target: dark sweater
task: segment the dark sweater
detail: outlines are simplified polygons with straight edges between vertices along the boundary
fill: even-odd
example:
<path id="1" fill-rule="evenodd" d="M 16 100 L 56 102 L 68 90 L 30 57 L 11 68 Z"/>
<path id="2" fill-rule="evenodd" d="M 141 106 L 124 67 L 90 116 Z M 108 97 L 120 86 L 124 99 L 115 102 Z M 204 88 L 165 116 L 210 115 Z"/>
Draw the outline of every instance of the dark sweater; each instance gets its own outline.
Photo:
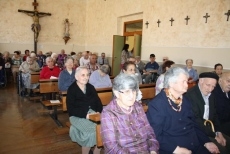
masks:
<path id="1" fill-rule="evenodd" d="M 197 124 L 202 128 L 209 137 L 215 138 L 216 134 L 213 132 L 212 131 L 210 127 L 205 127 L 204 123 L 205 119 L 203 119 L 204 112 L 204 108 L 205 102 L 203 98 L 199 88 L 198 85 L 197 85 L 190 89 L 189 89 L 185 96 L 189 99 L 192 107 L 192 109 L 194 113 Z M 213 122 L 216 133 L 217 131 L 221 131 L 220 128 L 220 123 L 218 117 L 216 113 L 216 102 L 213 95 L 211 94 L 209 97 L 209 120 L 211 120 Z"/>
<path id="2" fill-rule="evenodd" d="M 162 90 L 148 105 L 147 117 L 151 126 L 154 130 L 157 139 L 160 144 L 160 153 L 173 153 L 177 146 L 184 147 L 194 152 L 198 146 L 203 145 L 208 142 L 210 142 L 209 138 L 205 134 L 194 121 L 195 121 L 191 106 L 189 101 L 184 97 L 183 98 L 182 108 L 180 112 L 175 112 L 169 104 L 168 98 L 166 96 L 165 92 Z M 172 104 L 176 109 L 176 106 L 173 102 Z"/>
<path id="3" fill-rule="evenodd" d="M 69 73 L 65 68 L 64 71 L 63 69 L 59 75 L 58 83 L 58 87 L 60 91 L 67 91 L 69 87 L 75 80 L 75 70 L 73 69 L 71 74 L 69 74 Z"/>
<path id="4" fill-rule="evenodd" d="M 224 124 L 226 122 L 230 122 L 230 92 L 228 92 L 228 96 L 227 98 L 226 93 L 223 92 L 219 84 L 217 84 L 212 93 L 215 97 L 217 103 L 216 106 L 217 113 L 221 124 Z"/>
<path id="5" fill-rule="evenodd" d="M 67 101 L 67 110 L 69 114 L 69 117 L 74 116 L 81 118 L 86 118 L 89 108 L 90 109 L 94 110 L 96 112 L 101 112 L 102 110 L 102 104 L 100 98 L 99 98 L 95 89 L 91 84 L 87 83 L 86 86 L 86 94 L 84 94 L 80 88 L 78 86 L 76 82 L 73 82 L 68 89 L 67 94 L 66 103 Z"/>

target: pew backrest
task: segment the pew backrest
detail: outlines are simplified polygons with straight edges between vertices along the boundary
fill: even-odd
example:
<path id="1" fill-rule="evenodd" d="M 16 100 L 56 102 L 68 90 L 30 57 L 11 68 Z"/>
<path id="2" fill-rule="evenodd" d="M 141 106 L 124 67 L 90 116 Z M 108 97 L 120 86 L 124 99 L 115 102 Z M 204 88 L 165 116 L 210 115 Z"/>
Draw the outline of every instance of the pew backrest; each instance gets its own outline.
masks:
<path id="1" fill-rule="evenodd" d="M 31 74 L 31 84 L 39 83 L 40 73 L 41 72 L 33 72 L 29 73 Z"/>
<path id="2" fill-rule="evenodd" d="M 59 92 L 58 85 L 58 79 L 41 79 L 39 80 L 40 86 L 40 93 L 54 93 Z"/>

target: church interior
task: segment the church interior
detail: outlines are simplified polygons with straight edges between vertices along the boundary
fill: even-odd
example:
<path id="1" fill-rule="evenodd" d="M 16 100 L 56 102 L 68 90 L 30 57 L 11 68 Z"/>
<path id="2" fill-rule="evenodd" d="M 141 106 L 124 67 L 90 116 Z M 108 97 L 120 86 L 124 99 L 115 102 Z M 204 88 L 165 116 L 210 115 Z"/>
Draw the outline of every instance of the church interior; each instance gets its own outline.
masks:
<path id="1" fill-rule="evenodd" d="M 154 60 L 160 64 L 164 63 L 162 59 L 166 56 L 175 62 L 175 66 L 186 67 L 186 59 L 193 59 L 193 67 L 198 73 L 214 71 L 214 65 L 220 62 L 223 66 L 223 72 L 230 72 L 230 0 L 198 0 L 194 1 L 174 0 L 80 0 L 0 0 L 0 4 L 1 8 L 0 13 L 1 18 L 0 23 L 0 53 L 9 52 L 11 56 L 17 51 L 21 51 L 23 56 L 26 49 L 30 51 L 42 51 L 44 54 L 51 51 L 58 54 L 64 49 L 66 54 L 89 51 L 98 55 L 105 54 L 112 69 L 118 67 L 115 62 L 116 49 L 115 36 L 125 36 L 127 42 L 128 36 L 134 36 L 135 31 L 130 33 L 125 31 L 124 27 L 124 23 L 135 21 L 142 21 L 141 32 L 137 32 L 141 37 L 141 43 L 138 48 L 139 52 L 136 56 L 140 56 L 142 61 L 149 62 L 149 54 L 155 54 L 157 60 Z M 62 127 L 58 127 L 46 111 L 38 100 L 32 101 L 25 97 L 21 97 L 18 93 L 17 84 L 12 81 L 4 87 L 0 87 L 0 122 L 2 125 L 0 128 L 0 153 L 50 153 L 81 154 L 81 147 L 77 144 L 71 141 L 68 132 L 69 128 L 65 124 L 68 120 L 68 114 L 62 111 L 58 111 L 58 119 L 65 125 Z M 121 52 L 123 46 L 117 47 Z M 39 13 L 35 19 L 35 12 Z M 135 48 L 135 41 L 132 47 Z"/>

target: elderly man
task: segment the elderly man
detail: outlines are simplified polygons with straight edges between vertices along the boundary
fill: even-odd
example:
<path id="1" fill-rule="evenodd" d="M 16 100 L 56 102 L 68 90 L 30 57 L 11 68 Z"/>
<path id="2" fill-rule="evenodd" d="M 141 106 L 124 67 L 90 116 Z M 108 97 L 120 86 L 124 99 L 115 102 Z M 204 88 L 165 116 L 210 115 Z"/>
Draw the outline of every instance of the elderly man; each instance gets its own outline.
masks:
<path id="1" fill-rule="evenodd" d="M 90 60 L 89 59 L 89 53 L 88 55 L 87 51 L 84 51 L 82 54 L 82 56 L 79 61 L 80 61 L 80 66 L 84 66 L 88 64 Z"/>
<path id="2" fill-rule="evenodd" d="M 99 58 L 97 60 L 98 64 L 102 65 L 107 64 L 105 65 L 109 65 L 109 62 L 107 57 L 105 57 L 105 53 L 101 53 L 101 57 L 97 57 Z"/>
<path id="3" fill-rule="evenodd" d="M 58 55 L 57 59 L 57 63 L 60 68 L 63 68 L 64 64 L 64 61 L 67 56 L 67 54 L 65 54 L 65 50 L 63 49 L 62 49 L 60 54 Z"/>
<path id="4" fill-rule="evenodd" d="M 38 51 L 37 56 L 37 63 L 38 63 L 40 68 L 41 68 L 45 65 L 45 61 L 46 57 L 47 56 L 43 55 L 42 51 Z"/>
<path id="5" fill-rule="evenodd" d="M 89 70 L 91 75 L 96 69 L 97 71 L 100 67 L 100 65 L 96 63 L 97 61 L 97 56 L 94 54 L 92 54 L 89 59 L 89 63 L 87 64 L 86 65 L 86 66 Z"/>
<path id="6" fill-rule="evenodd" d="M 196 122 L 203 130 L 210 139 L 211 140 L 217 145 L 219 149 L 221 154 L 223 153 L 228 154 L 230 153 L 229 142 L 230 142 L 230 138 L 227 136 L 221 133 L 220 123 L 217 115 L 215 106 L 217 102 L 216 102 L 214 97 L 211 93 L 215 87 L 219 77 L 215 74 L 211 72 L 204 72 L 199 75 L 199 81 L 198 85 L 195 86 L 189 90 L 185 96 L 189 99 L 192 105 L 192 109 L 195 115 L 195 118 Z M 206 120 L 207 121 L 211 121 L 211 123 L 213 123 L 215 130 L 213 130 L 211 126 L 206 123 L 205 125 Z"/>
<path id="7" fill-rule="evenodd" d="M 217 102 L 218 102 L 216 105 L 217 114 L 219 119 L 222 131 L 224 133 L 229 136 L 230 136 L 230 72 L 224 72 L 220 77 L 217 85 L 214 89 L 213 91 L 213 95 L 214 95 Z"/>
<path id="8" fill-rule="evenodd" d="M 141 57 L 139 56 L 137 56 L 135 57 L 136 61 L 135 60 L 136 68 L 140 71 L 138 72 L 143 73 L 144 67 L 145 67 L 145 63 L 141 61 Z"/>
<path id="9" fill-rule="evenodd" d="M 147 63 L 144 70 L 143 71 L 142 79 L 144 80 L 144 83 L 150 83 L 152 78 L 154 78 L 154 77 L 157 73 L 157 71 L 159 67 L 158 63 L 156 62 L 155 61 L 155 56 L 154 54 L 150 54 L 150 62 Z"/>

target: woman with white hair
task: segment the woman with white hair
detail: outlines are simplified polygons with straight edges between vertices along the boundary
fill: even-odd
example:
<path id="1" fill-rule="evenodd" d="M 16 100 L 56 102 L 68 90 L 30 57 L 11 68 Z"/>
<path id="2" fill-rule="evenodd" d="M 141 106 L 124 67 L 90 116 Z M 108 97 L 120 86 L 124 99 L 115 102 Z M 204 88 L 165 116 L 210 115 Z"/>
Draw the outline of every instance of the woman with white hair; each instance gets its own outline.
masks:
<path id="1" fill-rule="evenodd" d="M 60 73 L 60 68 L 56 66 L 54 66 L 54 62 L 52 58 L 51 57 L 47 57 L 46 60 L 46 65 L 48 66 L 43 67 L 40 73 L 40 79 L 47 79 L 54 78 L 58 78 Z"/>
<path id="2" fill-rule="evenodd" d="M 126 74 L 120 74 L 114 79 L 113 86 L 113 92 L 115 96 L 113 100 L 103 109 L 101 116 L 101 132 L 104 148 L 106 154 L 113 154 L 117 153 L 122 154 L 136 153 L 149 154 L 158 154 L 159 145 L 153 130 L 150 125 L 148 121 L 145 113 L 141 104 L 136 101 L 137 92 L 139 89 L 139 85 L 136 80 L 135 76 L 131 76 Z"/>
<path id="3" fill-rule="evenodd" d="M 40 70 L 40 68 L 37 62 L 36 61 L 32 61 L 34 60 L 30 57 L 28 55 L 26 58 L 26 61 L 25 61 L 20 65 L 19 70 L 20 71 L 22 72 L 22 80 L 25 87 L 25 88 L 30 89 L 34 89 L 39 85 L 38 83 L 34 84 L 29 83 L 31 82 L 31 74 L 29 73 L 34 72 L 36 72 Z M 30 90 L 30 96 L 32 96 L 33 92 L 32 94 L 32 90 Z M 25 93 L 27 93 L 27 90 L 25 90 Z"/>
<path id="4" fill-rule="evenodd" d="M 67 101 L 67 110 L 69 114 L 69 118 L 71 125 L 69 133 L 72 141 L 77 143 L 82 146 L 82 154 L 88 154 L 92 146 L 93 147 L 96 143 L 96 124 L 89 120 L 88 119 L 90 114 L 91 114 L 102 111 L 102 105 L 100 100 L 94 87 L 89 82 L 88 84 L 89 76 L 89 71 L 86 66 L 81 66 L 76 69 L 75 77 L 76 81 L 76 82 L 72 83 L 68 89 L 67 94 L 66 103 Z M 100 149 L 98 149 L 96 145 L 94 149 L 94 154 L 100 154 Z"/>
<path id="5" fill-rule="evenodd" d="M 71 84 L 75 81 L 75 69 L 73 68 L 74 66 L 74 60 L 71 56 L 67 56 L 64 61 L 65 69 L 61 71 L 60 76 L 59 74 L 58 87 L 60 91 L 66 91 L 67 91 L 67 90 Z"/>
<path id="6" fill-rule="evenodd" d="M 183 154 L 202 154 L 215 153 L 219 153 L 219 150 L 215 144 L 211 142 L 207 135 L 201 130 L 195 122 L 195 118 L 191 107 L 191 103 L 182 95 L 187 91 L 188 85 L 187 83 L 189 76 L 188 74 L 183 68 L 177 67 L 169 69 L 165 74 L 164 81 L 164 88 L 148 105 L 147 116 L 150 124 L 154 130 L 156 134 L 157 140 L 159 141 L 160 147 L 159 154 L 170 154 L 174 153 Z"/>

